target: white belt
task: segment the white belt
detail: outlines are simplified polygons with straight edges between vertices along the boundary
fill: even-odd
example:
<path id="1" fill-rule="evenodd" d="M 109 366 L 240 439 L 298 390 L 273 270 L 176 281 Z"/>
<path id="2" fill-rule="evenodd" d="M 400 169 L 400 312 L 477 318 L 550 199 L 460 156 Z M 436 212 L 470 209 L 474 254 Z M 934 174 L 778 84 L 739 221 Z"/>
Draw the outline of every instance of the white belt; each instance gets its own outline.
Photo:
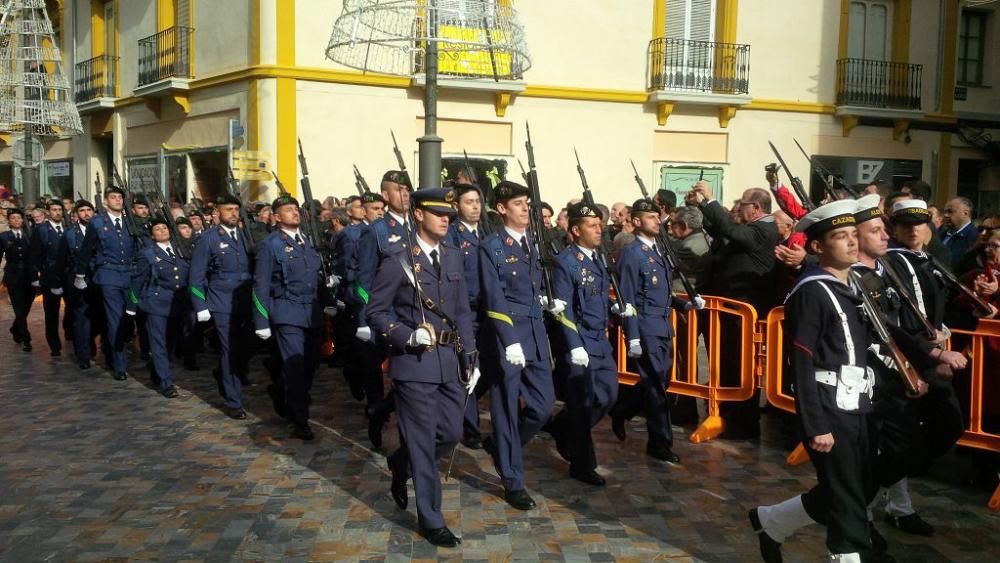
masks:
<path id="1" fill-rule="evenodd" d="M 838 376 L 837 372 L 831 371 L 815 371 L 817 382 L 830 386 L 836 387 L 838 383 Z"/>

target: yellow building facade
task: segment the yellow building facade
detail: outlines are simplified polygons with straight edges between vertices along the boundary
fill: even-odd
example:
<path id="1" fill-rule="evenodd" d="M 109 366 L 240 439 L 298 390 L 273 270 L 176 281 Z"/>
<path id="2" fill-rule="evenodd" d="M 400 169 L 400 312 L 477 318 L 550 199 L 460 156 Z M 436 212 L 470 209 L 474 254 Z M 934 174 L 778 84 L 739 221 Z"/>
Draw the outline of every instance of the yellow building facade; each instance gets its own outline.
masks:
<path id="1" fill-rule="evenodd" d="M 1000 207 L 1000 2 L 973 7 L 957 0 L 511 0 L 526 31 L 532 66 L 518 80 L 475 80 L 442 75 L 438 115 L 446 161 L 468 155 L 497 164 L 497 174 L 519 179 L 518 158 L 524 161 L 525 122 L 531 125 L 543 198 L 557 206 L 580 193 L 572 149 L 579 150 L 597 199 L 610 203 L 637 199 L 629 159 L 649 186 L 684 191 L 700 173 L 719 187 L 725 200 L 734 200 L 745 187 L 763 184 L 763 165 L 776 160 L 766 141 L 773 141 L 794 173 L 819 196 L 820 182 L 793 141 L 850 184 L 875 179 L 894 184 L 919 176 L 933 185 L 938 202 L 960 193 L 994 212 Z M 50 18 L 58 19 L 67 70 L 75 82 L 85 134 L 46 143 L 46 159 L 71 175 L 72 190 L 92 196 L 96 174 L 107 179 L 112 161 L 136 183 L 157 182 L 178 199 L 213 196 L 221 190 L 232 154 L 253 157 L 259 169 L 272 168 L 293 192 L 299 176 L 296 139 L 303 140 L 316 197 L 354 193 L 353 164 L 375 185 L 383 170 L 395 168 L 389 131 L 393 130 L 416 178 L 416 139 L 423 133 L 422 76 L 401 77 L 359 72 L 327 60 L 325 53 L 333 22 L 342 11 L 342 2 L 324 0 L 50 0 Z M 9 146 L 0 150 L 0 181 L 13 172 Z M 246 184 L 262 197 L 274 196 L 273 181 Z M 66 180 L 42 184 L 65 189 Z"/>

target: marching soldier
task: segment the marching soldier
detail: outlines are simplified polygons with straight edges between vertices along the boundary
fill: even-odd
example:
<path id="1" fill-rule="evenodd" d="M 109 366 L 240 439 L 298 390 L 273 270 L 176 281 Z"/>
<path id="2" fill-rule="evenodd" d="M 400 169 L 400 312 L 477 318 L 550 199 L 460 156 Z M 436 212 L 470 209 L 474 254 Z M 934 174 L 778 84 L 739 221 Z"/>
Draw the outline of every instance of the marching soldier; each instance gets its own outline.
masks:
<path id="1" fill-rule="evenodd" d="M 412 249 L 398 248 L 381 262 L 368 306 L 368 323 L 386 344 L 390 360 L 389 374 L 393 382 L 402 444 L 387 460 L 392 476 L 391 493 L 398 506 L 404 510 L 408 504 L 406 481 L 413 476 L 420 533 L 433 545 L 453 547 L 462 542 L 447 527 L 441 510 L 442 494 L 437 461 L 457 444 L 461 435 L 465 385 L 474 386 L 479 373 L 472 373 L 467 384 L 468 351 L 476 349 L 460 251 L 446 241 L 453 196 L 450 189 L 419 189 L 412 195 L 416 225 L 415 245 Z"/>
<path id="2" fill-rule="evenodd" d="M 243 202 L 228 193 L 217 198 L 221 224 L 205 231 L 196 241 L 192 255 L 189 284 L 191 303 L 197 322 L 214 321 L 220 347 L 220 358 L 218 372 L 220 392 L 224 398 L 223 412 L 231 418 L 239 420 L 248 418 L 242 403 L 242 377 L 247 374 L 252 338 L 251 298 L 253 283 L 247 243 L 239 232 L 239 209 Z"/>
<path id="3" fill-rule="evenodd" d="M 677 464 L 681 460 L 672 449 L 674 444 L 670 414 L 670 403 L 666 395 L 672 367 L 674 331 L 671 322 L 671 311 L 675 309 L 682 315 L 691 307 L 689 303 L 672 295 L 672 271 L 656 241 L 662 228 L 656 203 L 647 199 L 639 199 L 633 204 L 631 213 L 636 239 L 623 249 L 619 258 L 620 285 L 624 302 L 634 304 L 638 315 L 623 319 L 623 326 L 627 340 L 629 357 L 636 358 L 640 381 L 634 391 L 622 395 L 611 411 L 613 432 L 622 441 L 625 437 L 625 421 L 641 412 L 645 415 L 648 432 L 646 454 L 655 459 Z"/>
<path id="4" fill-rule="evenodd" d="M 309 423 L 309 393 L 317 366 L 322 335 L 323 312 L 318 293 L 323 284 L 320 257 L 317 251 L 300 231 L 300 209 L 297 200 L 285 194 L 275 200 L 271 205 L 280 227 L 257 245 L 254 273 L 255 277 L 253 293 L 255 314 L 254 319 L 257 336 L 265 340 L 275 335 L 282 367 L 276 374 L 273 388 L 276 410 L 294 425 L 293 436 L 307 441 L 315 438 Z"/>
<path id="5" fill-rule="evenodd" d="M 599 210 L 583 202 L 568 206 L 569 229 L 575 242 L 557 256 L 553 281 L 555 299 L 566 309 L 557 318 L 564 334 L 570 370 L 567 375 L 565 408 L 553 418 L 551 425 L 560 454 L 570 462 L 570 476 L 579 481 L 596 486 L 605 486 L 605 479 L 596 472 L 597 463 L 591 430 L 613 405 L 618 393 L 617 364 L 607 335 L 610 275 L 600 264 L 594 253 L 601 251 L 603 219 Z M 623 314 L 635 316 L 634 306 L 627 304 Z"/>
<path id="6" fill-rule="evenodd" d="M 0 233 L 0 260 L 7 258 L 3 281 L 7 288 L 14 314 L 14 320 L 10 329 L 14 342 L 22 345 L 22 349 L 28 353 L 32 350 L 31 335 L 27 325 L 27 320 L 35 295 L 35 288 L 31 284 L 31 278 L 29 258 L 29 246 L 30 238 L 24 224 L 24 212 L 16 207 L 7 210 L 8 225 L 10 230 Z"/>
<path id="7" fill-rule="evenodd" d="M 523 448 L 551 416 L 554 400 L 549 343 L 542 317 L 543 308 L 559 314 L 558 304 L 549 304 L 542 296 L 542 265 L 533 240 L 529 240 L 526 230 L 530 224 L 528 187 L 504 180 L 495 187 L 495 206 L 503 221 L 504 227 L 483 241 L 480 247 L 480 267 L 481 293 L 486 315 L 479 344 L 481 353 L 488 359 L 480 364 L 489 367 L 490 399 L 494 434 L 482 443 L 491 454 L 505 489 L 505 499 L 513 508 L 531 510 L 537 505 L 525 489 Z"/>
<path id="8" fill-rule="evenodd" d="M 481 309 L 479 305 L 479 243 L 485 236 L 485 231 L 480 222 L 482 218 L 482 193 L 478 186 L 473 184 L 464 183 L 454 185 L 454 204 L 458 219 L 449 225 L 448 240 L 450 244 L 460 249 L 463 259 L 464 273 L 470 308 L 474 315 L 473 331 L 477 334 L 481 319 L 477 317 Z M 480 384 L 473 400 L 468 401 L 464 415 L 463 434 L 461 442 L 470 449 L 480 449 L 482 445 L 478 399 L 486 392 L 485 384 Z M 465 178 L 464 174 L 460 173 L 459 178 Z"/>
<path id="9" fill-rule="evenodd" d="M 381 192 L 388 208 L 387 216 L 372 222 L 368 229 L 363 230 L 358 241 L 355 261 L 359 285 L 358 292 L 363 302 L 358 317 L 363 321 L 367 320 L 366 304 L 369 297 L 368 291 L 373 287 L 376 269 L 383 258 L 401 248 L 406 248 L 412 226 L 407 224 L 407 217 L 411 188 L 408 184 L 408 176 L 403 172 L 391 170 L 384 174 L 381 184 Z M 368 437 L 376 449 L 381 447 L 382 439 L 381 434 L 382 426 L 392 410 L 391 396 L 386 398 L 381 365 L 385 358 L 385 352 L 368 326 L 359 326 L 355 335 L 363 344 L 358 347 L 361 369 L 364 374 L 367 405 L 367 414 L 369 418 Z"/>
<path id="10" fill-rule="evenodd" d="M 76 260 L 74 286 L 81 291 L 87 289 L 86 273 L 93 259 L 96 268 L 92 282 L 99 287 L 102 295 L 107 323 L 106 337 L 109 341 L 111 352 L 110 364 L 115 380 L 122 381 L 127 379 L 127 362 L 124 348 L 126 339 L 123 317 L 130 284 L 131 269 L 135 254 L 142 245 L 140 235 L 130 232 L 123 213 L 124 192 L 120 187 L 110 186 L 105 192 L 105 212 L 96 216 L 89 225 Z"/>
<path id="11" fill-rule="evenodd" d="M 29 249 L 32 280 L 31 285 L 42 293 L 46 339 L 52 357 L 60 357 L 62 348 L 62 342 L 59 332 L 59 324 L 60 308 L 66 297 L 65 288 L 70 285 L 67 276 L 70 269 L 69 258 L 69 250 L 65 236 L 64 211 L 62 204 L 59 200 L 52 200 L 47 204 L 48 219 L 33 230 Z"/>
<path id="12" fill-rule="evenodd" d="M 104 322 L 100 292 L 98 288 L 92 285 L 94 272 L 93 263 L 88 264 L 86 270 L 78 271 L 77 259 L 82 247 L 90 223 L 94 216 L 93 204 L 85 200 L 78 200 L 75 205 L 76 222 L 65 233 L 70 256 L 70 268 L 73 275 L 81 272 L 84 276 L 84 283 L 88 285 L 83 289 L 78 289 L 75 284 L 69 284 L 66 289 L 67 307 L 73 309 L 73 338 L 74 352 L 80 370 L 88 370 L 92 359 L 96 354 L 95 337 L 100 332 Z M 106 355 L 111 355 L 107 337 L 102 337 L 102 344 Z"/>
<path id="13" fill-rule="evenodd" d="M 189 272 L 189 261 L 181 257 L 170 241 L 170 233 L 167 221 L 160 217 L 154 217 L 149 221 L 152 244 L 140 250 L 136 260 L 132 291 L 135 300 L 130 300 L 126 313 L 132 315 L 139 309 L 145 311 L 148 337 L 150 341 L 151 373 L 163 397 L 174 398 L 178 396 L 170 365 L 170 355 L 176 338 L 180 332 L 180 319 L 187 309 L 184 303 Z"/>

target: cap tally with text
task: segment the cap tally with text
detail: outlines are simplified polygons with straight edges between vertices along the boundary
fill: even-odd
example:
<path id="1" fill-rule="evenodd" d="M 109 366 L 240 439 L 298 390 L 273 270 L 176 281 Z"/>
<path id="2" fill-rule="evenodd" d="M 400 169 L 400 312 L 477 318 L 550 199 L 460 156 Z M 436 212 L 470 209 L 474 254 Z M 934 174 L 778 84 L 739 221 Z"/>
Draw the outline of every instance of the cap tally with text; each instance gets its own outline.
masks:
<path id="1" fill-rule="evenodd" d="M 631 208 L 631 213 L 644 212 L 648 212 L 659 213 L 659 209 L 653 201 L 645 198 L 641 198 L 634 202 Z"/>
<path id="2" fill-rule="evenodd" d="M 507 180 L 498 183 L 494 190 L 495 200 L 497 203 L 501 203 L 517 197 L 524 196 L 530 197 L 530 190 L 526 186 Z"/>
<path id="3" fill-rule="evenodd" d="M 234 195 L 230 193 L 222 193 L 216 200 L 216 205 L 235 205 L 242 206 L 242 200 Z"/>
<path id="4" fill-rule="evenodd" d="M 894 223 L 909 224 L 913 224 L 930 223 L 931 217 L 925 201 L 915 199 L 897 201 L 893 206 L 892 211 L 892 219 Z"/>
<path id="5" fill-rule="evenodd" d="M 299 202 L 295 198 L 290 195 L 282 195 L 272 201 L 272 211 L 277 212 L 280 207 L 287 205 L 292 205 L 299 206 Z"/>
<path id="6" fill-rule="evenodd" d="M 859 224 L 874 219 L 879 219 L 884 215 L 880 205 L 881 197 L 877 194 L 868 194 L 856 200 L 857 206 L 854 216 L 857 224 Z"/>
<path id="7" fill-rule="evenodd" d="M 596 218 L 600 219 L 603 217 L 599 209 L 585 202 L 579 202 L 569 205 L 567 208 L 567 212 L 568 220 L 572 222 L 586 218 Z"/>
<path id="8" fill-rule="evenodd" d="M 805 232 L 809 239 L 816 239 L 828 232 L 842 227 L 853 226 L 857 223 L 854 214 L 857 208 L 857 201 L 848 199 L 835 201 L 821 206 L 810 212 L 797 223 L 795 228 L 796 232 Z"/>
<path id="9" fill-rule="evenodd" d="M 415 209 L 420 209 L 441 215 L 454 213 L 455 210 L 452 204 L 455 198 L 453 189 L 447 188 L 426 188 L 416 190 L 411 197 Z"/>

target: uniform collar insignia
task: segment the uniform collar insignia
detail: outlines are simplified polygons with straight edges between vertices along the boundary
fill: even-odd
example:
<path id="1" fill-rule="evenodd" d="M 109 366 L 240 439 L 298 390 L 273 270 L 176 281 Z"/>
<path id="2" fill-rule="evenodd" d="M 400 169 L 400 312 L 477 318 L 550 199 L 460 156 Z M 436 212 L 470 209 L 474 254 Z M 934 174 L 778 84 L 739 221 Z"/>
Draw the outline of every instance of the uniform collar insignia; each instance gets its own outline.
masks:
<path id="1" fill-rule="evenodd" d="M 648 246 L 649 245 L 644 244 L 643 243 L 641 247 L 643 251 L 647 251 L 648 252 L 650 250 Z"/>
<path id="2" fill-rule="evenodd" d="M 506 246 L 513 246 L 513 238 L 509 236 L 505 239 Z"/>
<path id="3" fill-rule="evenodd" d="M 413 256 L 419 256 L 421 251 L 419 247 L 420 246 L 414 245 L 412 249 L 412 252 Z"/>
<path id="4" fill-rule="evenodd" d="M 459 223 L 457 227 L 457 228 L 459 232 L 463 232 L 465 231 L 465 227 L 463 224 Z"/>
<path id="5" fill-rule="evenodd" d="M 582 262 L 584 259 L 584 255 L 582 252 L 578 252 L 576 256 L 578 260 Z"/>
<path id="6" fill-rule="evenodd" d="M 397 224 L 395 220 L 391 218 L 390 217 L 387 221 L 387 224 L 391 227 L 395 227 Z"/>

